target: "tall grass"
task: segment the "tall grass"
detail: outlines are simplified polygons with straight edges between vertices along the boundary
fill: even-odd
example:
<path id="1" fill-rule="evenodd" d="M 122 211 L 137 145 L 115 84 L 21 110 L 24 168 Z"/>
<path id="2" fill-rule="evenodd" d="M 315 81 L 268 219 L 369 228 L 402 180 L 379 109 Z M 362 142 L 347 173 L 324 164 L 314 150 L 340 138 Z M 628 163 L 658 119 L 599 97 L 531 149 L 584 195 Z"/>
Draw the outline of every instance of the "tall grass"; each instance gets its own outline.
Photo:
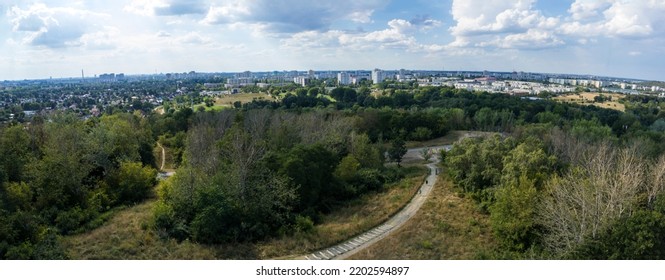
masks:
<path id="1" fill-rule="evenodd" d="M 488 216 L 481 213 L 470 198 L 463 198 L 454 192 L 448 179 L 445 175 L 441 175 L 428 200 L 413 218 L 394 233 L 352 256 L 350 259 L 428 259 L 432 260 L 449 259 L 475 259 L 493 255 L 497 245 L 491 234 Z"/>
<path id="2" fill-rule="evenodd" d="M 379 225 L 401 209 L 413 196 L 423 181 L 427 171 L 421 166 L 405 167 L 407 174 L 406 178 L 396 183 L 386 186 L 383 191 L 366 194 L 359 198 L 340 206 L 336 211 L 323 216 L 322 222 L 307 232 L 286 232 L 281 236 L 257 243 L 239 243 L 216 245 L 207 245 L 197 244 L 189 241 L 177 242 L 171 239 L 163 240 L 149 227 L 155 200 L 151 200 L 139 205 L 120 211 L 104 225 L 87 233 L 65 237 L 63 242 L 71 259 L 255 259 L 288 258 L 306 254 L 320 248 L 331 246 Z"/>

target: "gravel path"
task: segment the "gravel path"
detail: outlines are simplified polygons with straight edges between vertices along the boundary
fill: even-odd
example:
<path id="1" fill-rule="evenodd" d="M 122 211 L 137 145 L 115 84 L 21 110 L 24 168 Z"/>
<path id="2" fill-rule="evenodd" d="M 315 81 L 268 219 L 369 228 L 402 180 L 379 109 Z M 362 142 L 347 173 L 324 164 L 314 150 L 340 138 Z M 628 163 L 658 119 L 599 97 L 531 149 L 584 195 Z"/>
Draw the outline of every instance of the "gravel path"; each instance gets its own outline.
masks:
<path id="1" fill-rule="evenodd" d="M 449 150 L 451 146 L 428 147 L 434 152 L 434 156 L 430 163 L 426 164 L 430 171 L 425 181 L 421 186 L 418 192 L 404 208 L 384 223 L 357 236 L 334 246 L 326 248 L 299 258 L 299 259 L 318 260 L 344 259 L 371 245 L 387 236 L 408 221 L 420 208 L 424 204 L 437 180 L 439 171 L 437 167 L 439 160 L 437 156 L 438 150 L 443 149 Z M 404 158 L 413 160 L 418 158 L 422 159 L 419 152 L 424 148 L 417 148 L 413 149 L 409 149 Z"/>

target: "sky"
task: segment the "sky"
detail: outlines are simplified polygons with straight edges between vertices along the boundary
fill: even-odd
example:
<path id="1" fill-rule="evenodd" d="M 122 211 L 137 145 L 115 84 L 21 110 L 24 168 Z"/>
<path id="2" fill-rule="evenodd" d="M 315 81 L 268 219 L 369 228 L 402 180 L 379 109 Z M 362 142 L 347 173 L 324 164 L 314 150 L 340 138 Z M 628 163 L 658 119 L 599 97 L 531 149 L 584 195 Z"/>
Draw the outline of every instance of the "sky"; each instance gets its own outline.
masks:
<path id="1" fill-rule="evenodd" d="M 328 1 L 306 0 L 83 0 L 20 1 L 0 0 L 0 80 L 78 77 L 83 69 L 87 77 L 107 73 L 144 74 L 178 72 L 231 72 L 248 71 L 386 69 L 509 71 L 584 74 L 665 81 L 665 0 L 391 0 L 342 0 Z"/>

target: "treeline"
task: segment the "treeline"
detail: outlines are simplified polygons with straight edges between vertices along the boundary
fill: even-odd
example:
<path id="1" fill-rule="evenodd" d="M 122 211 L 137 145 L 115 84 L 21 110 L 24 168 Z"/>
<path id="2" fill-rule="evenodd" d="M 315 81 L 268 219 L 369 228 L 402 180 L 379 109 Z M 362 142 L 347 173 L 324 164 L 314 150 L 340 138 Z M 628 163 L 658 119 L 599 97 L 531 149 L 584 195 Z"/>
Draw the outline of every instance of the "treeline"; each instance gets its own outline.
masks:
<path id="1" fill-rule="evenodd" d="M 610 132 L 610 127 L 576 121 L 569 129 L 549 125 L 531 125 L 520 128 L 512 137 L 503 138 L 498 135 L 487 139 L 466 139 L 444 155 L 450 177 L 463 192 L 474 198 L 489 215 L 494 234 L 503 246 L 492 258 L 650 259 L 665 259 L 665 197 L 662 192 L 665 185 L 665 157 L 662 153 L 664 142 L 651 142 L 638 138 L 618 140 Z M 594 135 L 598 130 L 607 132 Z"/>
<path id="2" fill-rule="evenodd" d="M 309 231 L 320 218 L 321 213 L 327 213 L 342 203 L 369 191 L 381 190 L 385 184 L 400 179 L 404 171 L 399 168 L 384 166 L 383 145 L 372 142 L 366 134 L 358 132 L 354 127 L 358 117 L 347 115 L 337 111 L 321 110 L 301 113 L 267 110 L 227 111 L 196 114 L 187 135 L 182 165 L 173 179 L 163 184 L 158 191 L 160 200 L 155 210 L 155 226 L 162 235 L 182 239 L 191 239 L 198 242 L 213 243 L 259 240 L 274 235 Z"/>
<path id="3" fill-rule="evenodd" d="M 109 216 L 105 214 L 114 207 L 140 202 L 148 196 L 156 180 L 153 151 L 154 141 L 149 124 L 140 116 L 128 114 L 118 114 L 82 121 L 72 115 L 58 115 L 46 120 L 36 117 L 31 124 L 26 126 L 18 125 L 0 129 L 0 259 L 56 259 L 67 258 L 56 240 L 59 235 L 72 233 L 98 226 Z"/>
<path id="4" fill-rule="evenodd" d="M 504 251 L 493 257 L 614 258 L 628 255 L 635 258 L 658 257 L 663 210 L 661 192 L 662 155 L 665 150 L 665 117 L 659 101 L 630 99 L 626 113 L 593 107 L 562 104 L 547 100 L 526 100 L 501 94 L 476 93 L 450 88 L 387 89 L 385 95 L 375 97 L 368 88 L 338 88 L 327 94 L 317 87 L 306 89 L 296 87 L 278 102 L 259 100 L 219 112 L 194 112 L 188 108 L 167 108 L 164 114 L 107 112 L 101 117 L 83 121 L 72 115 L 37 116 L 30 124 L 0 128 L 0 257 L 13 259 L 34 258 L 66 258 L 57 241 L 58 236 L 87 230 L 103 223 L 115 207 L 141 202 L 150 195 L 155 181 L 155 141 L 168 148 L 178 169 L 174 177 L 159 185 L 153 226 L 161 236 L 210 243 L 259 240 L 276 235 L 310 231 L 322 215 L 367 192 L 381 190 L 385 184 L 402 178 L 404 169 L 384 166 L 387 142 L 393 144 L 388 153 L 395 161 L 404 150 L 404 140 L 425 140 L 446 135 L 450 130 L 481 130 L 498 132 L 512 137 L 464 141 L 444 156 L 451 178 L 489 214 L 497 237 L 502 241 Z M 635 240 L 630 233 L 640 231 L 645 242 Z M 563 215 L 572 209 L 589 216 Z M 626 246 L 609 246 L 620 241 Z M 585 217 L 582 225 L 575 217 Z"/>
<path id="5" fill-rule="evenodd" d="M 336 101 L 332 103 L 321 91 L 315 88 L 309 90 L 301 89 L 298 94 L 290 94 L 278 101 L 257 100 L 243 105 L 243 109 L 247 110 L 261 108 L 299 110 L 306 108 L 314 108 L 333 107 L 338 110 L 349 110 L 353 112 L 360 112 L 371 109 L 381 110 L 394 109 L 414 112 L 430 109 L 463 109 L 465 120 L 454 125 L 463 126 L 467 129 L 474 129 L 494 131 L 505 131 L 516 125 L 531 123 L 546 122 L 562 125 L 567 121 L 583 119 L 587 120 L 596 119 L 600 124 L 609 126 L 616 135 L 621 135 L 632 130 L 636 130 L 652 125 L 656 119 L 665 118 L 665 114 L 654 108 L 650 111 L 658 114 L 648 116 L 636 113 L 624 114 L 618 111 L 591 106 L 582 106 L 571 104 L 564 104 L 551 100 L 530 100 L 503 94 L 492 94 L 485 92 L 472 92 L 462 89 L 457 89 L 449 87 L 423 87 L 408 91 L 389 89 L 376 98 L 367 87 L 356 89 L 340 87 L 332 90 L 328 95 Z"/>

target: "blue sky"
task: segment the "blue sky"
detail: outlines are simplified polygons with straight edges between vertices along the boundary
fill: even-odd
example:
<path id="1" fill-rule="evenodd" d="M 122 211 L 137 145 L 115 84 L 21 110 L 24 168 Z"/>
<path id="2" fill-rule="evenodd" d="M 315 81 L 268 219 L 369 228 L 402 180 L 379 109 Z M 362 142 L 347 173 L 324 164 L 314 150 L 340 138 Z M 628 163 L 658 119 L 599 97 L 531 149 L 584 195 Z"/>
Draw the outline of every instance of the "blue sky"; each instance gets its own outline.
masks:
<path id="1" fill-rule="evenodd" d="M 423 0 L 347 0 L 325 1 L 299 0 L 138 0 L 30 1 L 0 0 L 0 80 L 13 79 L 79 76 L 82 68 L 88 76 L 110 72 L 132 74 L 196 71 L 200 72 L 286 70 L 400 69 L 517 71 L 586 74 L 661 80 L 665 80 L 665 0 L 628 1 L 620 0 L 508 0 L 504 1 L 468 0 L 427 1 Z"/>

